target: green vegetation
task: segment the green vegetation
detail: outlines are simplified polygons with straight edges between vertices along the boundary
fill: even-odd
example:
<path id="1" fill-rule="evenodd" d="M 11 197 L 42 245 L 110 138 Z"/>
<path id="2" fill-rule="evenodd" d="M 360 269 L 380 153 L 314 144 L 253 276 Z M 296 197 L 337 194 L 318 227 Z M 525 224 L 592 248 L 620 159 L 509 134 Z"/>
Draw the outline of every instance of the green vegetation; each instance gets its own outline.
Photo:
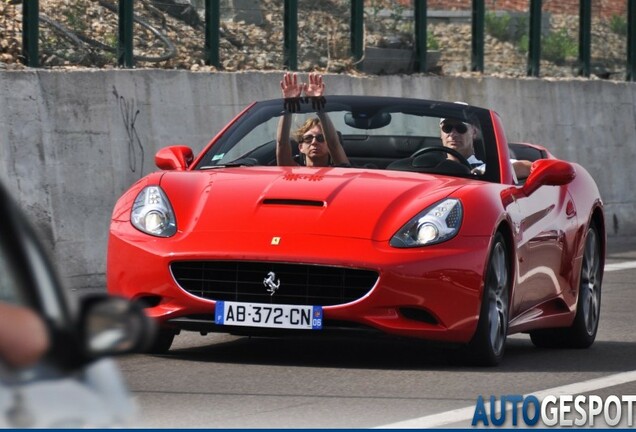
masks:
<path id="1" fill-rule="evenodd" d="M 519 41 L 517 45 L 519 52 L 524 53 L 524 54 L 528 52 L 529 48 L 529 36 L 527 35 L 523 35 Z"/>
<path id="2" fill-rule="evenodd" d="M 559 64 L 563 63 L 568 58 L 576 57 L 578 53 L 578 42 L 568 35 L 566 29 L 561 29 L 556 32 L 552 32 L 543 38 L 541 50 L 542 52 L 542 57 L 547 60 Z"/>
<path id="3" fill-rule="evenodd" d="M 116 53 L 118 45 L 118 35 L 109 31 L 104 37 L 105 44 L 112 48 L 112 51 L 104 51 L 103 55 L 105 58 L 107 63 L 111 63 L 117 61 Z"/>
<path id="4" fill-rule="evenodd" d="M 509 29 L 510 21 L 510 15 L 506 13 L 507 14 L 501 14 L 499 15 L 494 12 L 487 12 L 485 15 L 485 28 L 487 33 L 492 36 L 500 40 L 504 41 L 508 40 Z"/>
<path id="5" fill-rule="evenodd" d="M 518 43 L 527 33 L 529 28 L 527 15 L 515 14 L 514 16 L 506 12 L 502 13 L 488 12 L 485 15 L 485 29 L 488 34 L 497 39 L 514 43 Z"/>
<path id="6" fill-rule="evenodd" d="M 609 24 L 611 31 L 617 34 L 622 36 L 626 36 L 628 31 L 627 18 L 622 15 L 615 14 L 611 18 Z"/>
<path id="7" fill-rule="evenodd" d="M 566 29 L 560 29 L 559 31 L 550 33 L 542 38 L 541 43 L 541 57 L 556 64 L 562 64 L 569 58 L 576 57 L 578 54 L 578 43 L 575 39 L 568 35 Z M 519 51 L 523 53 L 527 53 L 529 48 L 529 39 L 528 35 L 524 35 L 520 40 L 518 44 Z"/>
<path id="8" fill-rule="evenodd" d="M 430 30 L 428 31 L 427 32 L 427 50 L 439 50 L 440 48 L 439 42 L 438 40 Z"/>
<path id="9" fill-rule="evenodd" d="M 82 11 L 77 4 L 76 7 L 72 9 L 70 7 L 66 10 L 63 13 L 67 21 L 68 27 L 73 30 L 81 33 L 85 33 L 88 28 L 87 21 L 86 17 L 82 15 Z"/>

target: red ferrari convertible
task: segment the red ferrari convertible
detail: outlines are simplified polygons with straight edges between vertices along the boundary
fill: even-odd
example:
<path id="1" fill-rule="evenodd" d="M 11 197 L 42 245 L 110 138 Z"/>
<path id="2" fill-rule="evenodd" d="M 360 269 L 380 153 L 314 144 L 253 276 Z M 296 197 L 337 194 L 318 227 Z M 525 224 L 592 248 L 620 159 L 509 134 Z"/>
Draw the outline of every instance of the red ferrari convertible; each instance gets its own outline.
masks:
<path id="1" fill-rule="evenodd" d="M 162 326 L 153 351 L 167 351 L 179 331 L 220 332 L 242 335 L 306 335 L 375 333 L 449 343 L 466 351 L 476 365 L 497 365 L 502 359 L 507 335 L 526 331 L 537 347 L 587 347 L 593 343 L 598 328 L 606 235 L 602 200 L 594 180 L 582 166 L 557 159 L 542 146 L 508 143 L 498 114 L 487 109 L 455 103 L 401 98 L 353 96 L 330 96 L 326 98 L 277 99 L 253 103 L 238 115 L 196 157 L 186 145 L 163 148 L 154 161 L 160 169 L 137 182 L 117 201 L 113 212 L 108 246 L 107 283 L 109 292 L 139 300 Z M 331 118 L 350 164 L 315 168 L 302 165 L 297 144 L 292 142 L 293 157 L 300 161 L 297 166 L 276 166 L 276 134 L 280 116 L 291 112 L 294 125 L 316 116 L 317 109 Z M 477 170 L 465 159 L 446 157 L 454 151 L 441 145 L 440 119 L 453 119 L 475 129 L 474 156 L 483 163 Z M 517 180 L 511 158 L 534 161 L 528 179 Z"/>

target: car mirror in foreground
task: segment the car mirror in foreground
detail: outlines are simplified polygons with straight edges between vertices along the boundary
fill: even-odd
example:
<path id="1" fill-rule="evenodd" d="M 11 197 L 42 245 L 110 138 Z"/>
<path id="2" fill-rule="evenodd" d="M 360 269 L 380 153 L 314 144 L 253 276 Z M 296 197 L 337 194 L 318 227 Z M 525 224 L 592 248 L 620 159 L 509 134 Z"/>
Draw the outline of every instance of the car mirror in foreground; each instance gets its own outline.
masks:
<path id="1" fill-rule="evenodd" d="M 532 166 L 531 172 L 526 181 L 522 189 L 526 197 L 542 186 L 557 186 L 569 184 L 576 177 L 576 172 L 570 163 L 556 159 L 541 159 L 534 162 Z"/>
<path id="2" fill-rule="evenodd" d="M 82 310 L 80 323 L 83 334 L 83 344 L 86 357 L 93 359 L 104 357 L 145 351 L 154 339 L 156 331 L 156 325 L 153 320 L 146 315 L 141 306 L 136 303 L 120 297 L 101 295 L 82 298 Z"/>

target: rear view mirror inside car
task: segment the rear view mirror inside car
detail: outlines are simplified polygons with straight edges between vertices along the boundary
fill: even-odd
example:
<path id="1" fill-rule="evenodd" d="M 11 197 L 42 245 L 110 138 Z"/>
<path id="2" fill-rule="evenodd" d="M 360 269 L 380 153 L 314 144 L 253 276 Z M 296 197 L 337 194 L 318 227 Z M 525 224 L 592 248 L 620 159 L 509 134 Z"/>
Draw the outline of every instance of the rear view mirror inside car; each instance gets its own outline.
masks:
<path id="1" fill-rule="evenodd" d="M 347 125 L 359 129 L 378 129 L 387 126 L 391 121 L 391 113 L 381 112 L 371 115 L 365 112 L 351 112 L 345 114 L 344 120 Z"/>

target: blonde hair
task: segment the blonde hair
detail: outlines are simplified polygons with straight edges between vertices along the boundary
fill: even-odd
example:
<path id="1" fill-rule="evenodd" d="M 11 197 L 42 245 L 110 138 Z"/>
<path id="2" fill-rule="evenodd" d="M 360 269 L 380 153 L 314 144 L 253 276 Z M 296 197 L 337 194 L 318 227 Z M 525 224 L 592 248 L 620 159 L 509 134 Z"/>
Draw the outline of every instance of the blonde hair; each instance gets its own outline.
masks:
<path id="1" fill-rule="evenodd" d="M 304 134 L 315 126 L 320 125 L 322 130 L 322 127 L 320 123 L 320 119 L 317 117 L 307 119 L 294 133 L 294 137 L 298 143 L 302 142 L 302 138 Z"/>

